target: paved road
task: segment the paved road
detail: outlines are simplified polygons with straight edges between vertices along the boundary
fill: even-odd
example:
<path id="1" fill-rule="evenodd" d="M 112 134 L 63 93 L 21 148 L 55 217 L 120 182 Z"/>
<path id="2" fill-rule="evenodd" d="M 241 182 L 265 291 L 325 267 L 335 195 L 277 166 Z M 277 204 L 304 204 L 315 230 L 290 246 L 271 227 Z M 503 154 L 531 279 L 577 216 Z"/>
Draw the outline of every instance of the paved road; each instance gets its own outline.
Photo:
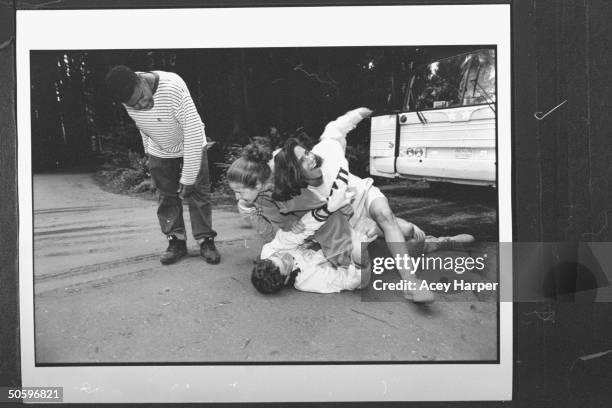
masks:
<path id="1" fill-rule="evenodd" d="M 425 307 L 410 304 L 399 298 L 385 302 L 363 302 L 359 292 L 324 295 L 300 292 L 289 288 L 276 296 L 260 296 L 250 285 L 250 269 L 261 245 L 253 230 L 246 227 L 233 211 L 214 210 L 214 221 L 223 263 L 214 267 L 199 259 L 197 244 L 189 242 L 190 257 L 173 266 L 162 266 L 157 258 L 167 245 L 157 228 L 155 202 L 105 192 L 98 188 L 91 174 L 54 174 L 34 176 L 34 218 L 36 356 L 38 363 L 151 362 L 359 361 L 364 360 L 424 361 L 496 359 L 496 303 L 479 301 L 471 292 L 442 295 L 435 304 Z"/>

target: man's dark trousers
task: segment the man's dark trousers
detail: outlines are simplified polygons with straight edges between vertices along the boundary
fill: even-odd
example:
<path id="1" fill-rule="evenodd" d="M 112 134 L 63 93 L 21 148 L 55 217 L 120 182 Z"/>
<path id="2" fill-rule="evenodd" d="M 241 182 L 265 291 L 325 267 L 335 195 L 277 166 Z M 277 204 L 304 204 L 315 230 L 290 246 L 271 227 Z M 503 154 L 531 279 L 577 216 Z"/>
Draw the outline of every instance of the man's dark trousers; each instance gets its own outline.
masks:
<path id="1" fill-rule="evenodd" d="M 167 236 L 174 235 L 180 239 L 187 239 L 183 216 L 182 200 L 178 196 L 179 184 L 182 168 L 183 158 L 161 158 L 149 155 L 149 169 L 153 183 L 158 192 L 158 208 L 157 213 L 162 232 Z M 199 172 L 196 179 L 193 192 L 187 199 L 193 235 L 196 240 L 201 240 L 208 237 L 214 237 L 218 234 L 212 229 L 212 211 L 210 197 L 210 187 L 207 151 L 205 147 L 202 152 L 202 158 Z"/>

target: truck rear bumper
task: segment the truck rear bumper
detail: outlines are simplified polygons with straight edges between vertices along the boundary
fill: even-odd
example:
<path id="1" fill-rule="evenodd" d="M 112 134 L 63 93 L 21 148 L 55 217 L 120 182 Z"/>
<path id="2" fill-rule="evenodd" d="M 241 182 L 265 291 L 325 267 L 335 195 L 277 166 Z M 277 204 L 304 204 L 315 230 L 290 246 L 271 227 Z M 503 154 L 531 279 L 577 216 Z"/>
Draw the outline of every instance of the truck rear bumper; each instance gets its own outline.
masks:
<path id="1" fill-rule="evenodd" d="M 496 185 L 496 168 L 495 163 L 487 160 L 436 159 L 424 158 L 422 159 L 402 160 L 397 162 L 397 175 L 404 178 L 434 181 L 445 181 L 465 184 L 486 185 Z"/>

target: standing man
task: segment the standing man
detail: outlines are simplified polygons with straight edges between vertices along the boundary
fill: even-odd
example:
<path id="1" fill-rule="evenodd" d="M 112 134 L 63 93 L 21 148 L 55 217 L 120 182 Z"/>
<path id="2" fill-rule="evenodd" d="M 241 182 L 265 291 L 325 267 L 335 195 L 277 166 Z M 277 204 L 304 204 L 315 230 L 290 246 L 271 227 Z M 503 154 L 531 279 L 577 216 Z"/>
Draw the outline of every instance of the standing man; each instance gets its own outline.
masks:
<path id="1" fill-rule="evenodd" d="M 200 245 L 200 255 L 210 264 L 220 263 L 220 256 L 214 244 L 216 233 L 212 228 L 212 217 L 209 175 L 205 133 L 203 124 L 184 81 L 175 73 L 161 71 L 137 72 L 126 66 L 114 66 L 107 75 L 106 81 L 111 97 L 123 104 L 127 112 L 136 124 L 141 134 L 145 152 L 149 159 L 149 169 L 154 185 L 158 191 L 159 201 L 157 213 L 161 229 L 169 241 L 169 246 L 161 256 L 160 262 L 165 265 L 174 263 L 187 254 L 186 241 L 187 237 L 184 223 L 182 206 L 184 199 L 188 202 L 193 236 Z"/>

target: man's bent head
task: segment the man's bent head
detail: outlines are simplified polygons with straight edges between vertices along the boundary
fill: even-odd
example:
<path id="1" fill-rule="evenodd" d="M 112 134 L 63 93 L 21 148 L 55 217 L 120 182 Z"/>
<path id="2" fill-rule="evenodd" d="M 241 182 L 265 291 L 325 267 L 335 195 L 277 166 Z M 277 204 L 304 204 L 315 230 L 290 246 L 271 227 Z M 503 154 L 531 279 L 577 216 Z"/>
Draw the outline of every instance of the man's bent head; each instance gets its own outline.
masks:
<path id="1" fill-rule="evenodd" d="M 112 99 L 121 102 L 130 107 L 136 110 L 150 110 L 153 106 L 153 93 L 147 82 L 127 66 L 120 65 L 112 68 L 106 76 L 106 82 Z"/>

